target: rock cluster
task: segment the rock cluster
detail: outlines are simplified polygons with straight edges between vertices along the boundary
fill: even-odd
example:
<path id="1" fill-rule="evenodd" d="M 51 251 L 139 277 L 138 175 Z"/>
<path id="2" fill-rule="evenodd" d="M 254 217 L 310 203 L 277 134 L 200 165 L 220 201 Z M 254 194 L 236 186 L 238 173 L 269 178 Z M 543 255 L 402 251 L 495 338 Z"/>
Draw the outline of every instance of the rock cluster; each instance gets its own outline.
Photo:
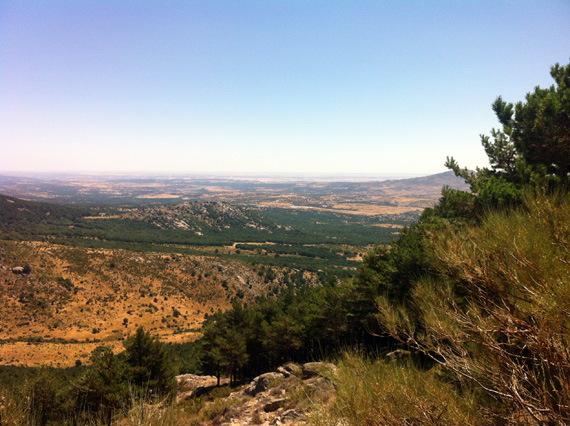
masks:
<path id="1" fill-rule="evenodd" d="M 336 367 L 332 363 L 314 362 L 301 365 L 291 363 L 281 366 L 276 371 L 263 374 L 253 379 L 251 383 L 235 391 L 227 397 L 227 403 L 232 407 L 214 422 L 218 425 L 233 425 L 237 426 L 254 425 L 268 426 L 285 424 L 291 426 L 299 426 L 307 424 L 306 412 L 313 402 L 324 401 L 332 397 L 336 391 L 332 380 L 336 372 Z M 217 383 L 216 377 L 210 376 L 199 376 L 186 375 L 178 377 L 179 387 L 178 400 L 199 396 L 202 391 L 214 388 Z"/>
<path id="2" fill-rule="evenodd" d="M 218 384 L 217 378 L 214 376 L 202 376 L 190 374 L 176 376 L 177 384 L 177 395 L 176 400 L 178 401 L 200 396 L 208 393 L 215 388 Z M 229 383 L 229 379 L 220 379 L 220 385 L 225 385 Z"/>

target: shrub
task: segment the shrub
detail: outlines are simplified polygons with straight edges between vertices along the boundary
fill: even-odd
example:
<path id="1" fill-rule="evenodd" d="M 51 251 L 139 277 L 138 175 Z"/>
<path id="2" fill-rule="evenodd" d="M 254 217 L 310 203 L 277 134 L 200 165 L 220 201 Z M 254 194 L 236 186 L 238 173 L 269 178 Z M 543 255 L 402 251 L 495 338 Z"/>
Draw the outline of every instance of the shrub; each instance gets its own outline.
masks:
<path id="1" fill-rule="evenodd" d="M 453 385 L 440 381 L 436 370 L 422 371 L 410 364 L 404 365 L 393 363 L 387 363 L 381 360 L 367 361 L 358 356 L 346 354 L 340 363 L 335 380 L 337 395 L 330 403 L 319 406 L 311 418 L 318 426 L 333 425 L 375 426 L 382 425 L 478 425 L 480 417 L 470 393 L 461 393 Z"/>
<path id="2" fill-rule="evenodd" d="M 395 305 L 387 299 L 379 299 L 381 322 L 392 335 L 414 346 L 443 366 L 460 380 L 468 381 L 502 404 L 505 409 L 493 411 L 506 424 L 519 424 L 521 417 L 525 424 L 570 424 L 570 408 L 567 403 L 570 399 L 570 315 L 570 264 L 567 257 L 570 244 L 570 199 L 566 196 L 526 196 L 523 206 L 516 211 L 491 213 L 480 225 L 439 234 L 432 239 L 433 259 L 439 271 L 438 276 L 418 281 L 411 291 L 413 311 Z"/>
<path id="3" fill-rule="evenodd" d="M 16 426 L 25 425 L 29 417 L 30 409 L 29 404 L 29 400 L 18 401 L 13 398 L 13 396 L 1 391 L 0 394 L 0 418 L 2 426 Z"/>

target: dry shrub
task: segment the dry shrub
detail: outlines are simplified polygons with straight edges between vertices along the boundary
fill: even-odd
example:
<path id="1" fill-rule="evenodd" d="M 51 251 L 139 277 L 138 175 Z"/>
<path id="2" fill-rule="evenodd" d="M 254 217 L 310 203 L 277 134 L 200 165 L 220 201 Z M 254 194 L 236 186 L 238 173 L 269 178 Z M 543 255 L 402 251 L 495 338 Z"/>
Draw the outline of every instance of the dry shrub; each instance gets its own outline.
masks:
<path id="1" fill-rule="evenodd" d="M 570 201 L 568 196 L 528 196 L 523 208 L 505 213 L 492 213 L 481 225 L 433 237 L 434 264 L 439 267 L 440 276 L 422 280 L 415 285 L 412 294 L 414 310 L 394 306 L 387 300 L 379 300 L 380 321 L 392 335 L 421 350 L 459 378 L 477 386 L 493 399 L 500 402 L 500 407 L 484 406 L 503 424 L 570 424 L 570 263 Z"/>
<path id="2" fill-rule="evenodd" d="M 299 412 L 307 412 L 312 410 L 316 405 L 316 407 L 324 405 L 331 400 L 332 396 L 335 392 L 334 387 L 331 382 L 327 383 L 328 379 L 323 378 L 319 378 L 321 383 L 316 384 L 312 383 L 301 382 L 296 386 L 287 390 L 286 396 L 287 396 L 284 406 L 284 410 L 294 409 Z"/>
<path id="3" fill-rule="evenodd" d="M 339 368 L 335 383 L 337 387 L 336 397 L 329 403 L 319 407 L 311 417 L 313 423 L 320 426 L 338 425 L 353 426 L 410 425 L 476 425 L 478 416 L 471 395 L 467 393 L 459 394 L 454 386 L 439 379 L 435 371 L 422 371 L 410 364 L 389 363 L 379 360 L 373 362 L 348 353 L 339 364 Z"/>
<path id="4" fill-rule="evenodd" d="M 234 414 L 232 409 L 235 405 L 240 404 L 238 400 L 222 398 L 219 398 L 206 405 L 201 411 L 200 414 L 201 418 L 206 421 L 211 421 L 217 418 L 224 418 L 226 414 L 232 415 Z"/>
<path id="5" fill-rule="evenodd" d="M 27 425 L 29 420 L 28 416 L 29 410 L 28 401 L 17 402 L 10 396 L 0 391 L 0 426 L 14 426 Z"/>
<path id="6" fill-rule="evenodd" d="M 146 404 L 143 399 L 137 400 L 133 399 L 131 407 L 125 414 L 124 418 L 128 420 L 130 425 L 137 426 L 193 426 L 198 425 L 199 419 L 197 415 L 190 414 L 186 412 L 181 408 L 177 406 L 171 406 L 163 404 Z"/>
<path id="7" fill-rule="evenodd" d="M 251 419 L 251 423 L 254 425 L 259 425 L 263 423 L 263 421 L 260 415 L 258 410 L 256 410 L 253 414 Z"/>

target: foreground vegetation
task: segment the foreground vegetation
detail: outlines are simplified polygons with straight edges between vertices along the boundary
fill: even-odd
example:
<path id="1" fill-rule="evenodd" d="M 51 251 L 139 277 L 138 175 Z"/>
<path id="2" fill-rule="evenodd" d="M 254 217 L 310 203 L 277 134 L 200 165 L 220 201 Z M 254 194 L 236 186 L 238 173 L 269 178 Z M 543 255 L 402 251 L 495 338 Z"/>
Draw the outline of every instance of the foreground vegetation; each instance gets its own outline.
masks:
<path id="1" fill-rule="evenodd" d="M 195 408 L 168 405 L 175 359 L 179 370 L 229 377 L 237 385 L 288 360 L 301 362 L 327 357 L 336 359 L 340 368 L 333 377 L 337 397 L 313 406 L 312 423 L 319 425 L 570 425 L 570 225 L 570 65 L 551 69 L 557 86 L 536 90 L 515 107 L 498 99 L 493 106 L 503 128 L 481 139 L 492 166 L 472 172 L 460 168 L 452 158 L 446 164 L 471 184 L 471 193 L 444 188 L 439 204 L 423 213 L 419 221 L 404 230 L 390 248 L 378 247 L 368 253 L 353 280 L 331 280 L 321 287 L 291 286 L 277 298 L 261 298 L 248 306 L 235 299 L 231 309 L 210 316 L 199 342 L 171 348 L 173 356 L 142 329 L 126 343 L 124 355 L 115 355 L 103 348 L 93 353 L 93 366 L 80 376 L 76 389 L 90 390 L 80 398 L 67 401 L 83 401 L 59 419 L 71 419 L 78 413 L 87 413 L 92 424 L 119 418 L 134 409 L 129 394 L 151 402 L 162 400 L 163 419 L 175 410 L 188 410 L 168 420 L 149 420 L 145 424 L 212 423 L 212 418 L 196 415 Z M 64 424 L 63 420 L 34 414 L 21 424 Z M 4 413 L 16 413 L 27 398 L 6 397 Z M 33 385 L 26 393 L 33 401 Z M 138 387 L 127 393 L 129 382 Z M 155 353 L 149 359 L 136 354 Z"/>
<path id="2" fill-rule="evenodd" d="M 570 267 L 568 262 L 570 250 L 570 138 L 570 66 L 555 66 L 550 71 L 557 85 L 547 89 L 537 88 L 515 107 L 498 98 L 493 107 L 503 128 L 492 132 L 493 141 L 483 135 L 482 143 L 489 157 L 491 169 L 479 169 L 477 174 L 460 168 L 452 158 L 447 164 L 471 184 L 472 193 L 445 190 L 436 208 L 423 214 L 421 223 L 427 226 L 425 245 L 428 267 L 395 295 L 390 287 L 376 298 L 378 329 L 397 340 L 414 355 L 406 363 L 386 365 L 385 361 L 344 360 L 338 379 L 339 391 L 336 400 L 321 416 L 322 424 L 376 425 L 380 424 L 471 425 L 503 424 L 518 425 L 562 425 L 570 423 L 570 333 Z"/>

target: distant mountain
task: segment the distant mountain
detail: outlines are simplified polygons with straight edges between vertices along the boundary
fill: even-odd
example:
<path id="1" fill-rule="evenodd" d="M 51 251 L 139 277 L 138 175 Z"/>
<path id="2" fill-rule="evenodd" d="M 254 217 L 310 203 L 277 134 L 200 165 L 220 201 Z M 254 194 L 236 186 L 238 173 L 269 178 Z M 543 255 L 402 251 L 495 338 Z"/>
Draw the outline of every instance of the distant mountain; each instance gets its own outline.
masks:
<path id="1" fill-rule="evenodd" d="M 422 177 L 409 178 L 405 179 L 391 180 L 380 182 L 380 185 L 389 187 L 395 190 L 421 186 L 439 187 L 448 186 L 455 189 L 464 190 L 469 190 L 469 187 L 462 178 L 458 177 L 451 171 L 450 171 Z"/>
<path id="2" fill-rule="evenodd" d="M 65 178 L 48 177 L 40 179 L 20 176 L 16 177 L 0 175 L 0 193 L 29 200 L 98 205 L 117 206 L 128 204 L 142 206 L 149 204 L 178 204 L 189 201 L 202 202 L 220 201 L 235 205 L 258 206 L 273 204 L 317 205 L 360 201 L 377 203 L 381 205 L 394 204 L 394 198 L 398 198 L 398 204 L 402 206 L 403 198 L 422 200 L 413 205 L 422 208 L 433 204 L 438 199 L 443 185 L 459 189 L 467 189 L 467 185 L 450 171 L 429 176 L 385 181 L 337 181 L 281 180 L 277 177 L 267 180 L 222 178 L 210 179 L 181 176 L 177 177 L 132 177 L 127 179 L 116 176 L 69 176 Z M 388 199 L 380 199 L 383 195 Z"/>

